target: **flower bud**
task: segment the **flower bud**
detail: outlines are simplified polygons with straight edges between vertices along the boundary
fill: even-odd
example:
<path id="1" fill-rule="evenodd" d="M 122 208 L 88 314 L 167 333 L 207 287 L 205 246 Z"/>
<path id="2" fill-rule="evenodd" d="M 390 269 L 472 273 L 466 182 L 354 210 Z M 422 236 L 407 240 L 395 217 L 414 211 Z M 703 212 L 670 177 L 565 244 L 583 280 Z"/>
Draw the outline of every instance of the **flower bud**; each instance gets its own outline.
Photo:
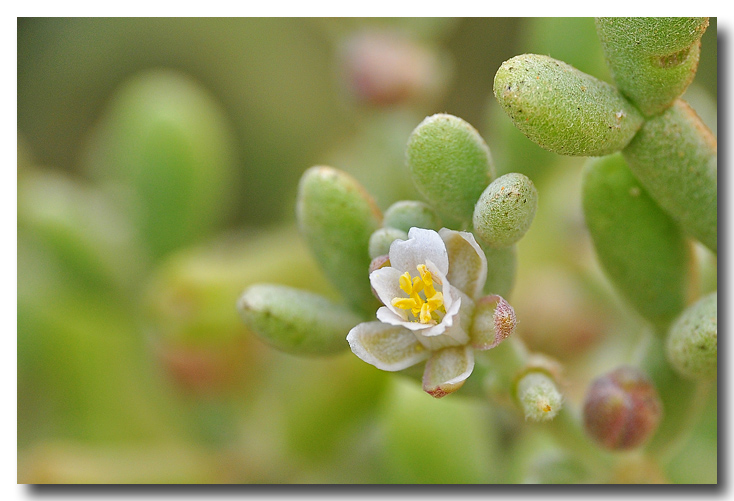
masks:
<path id="1" fill-rule="evenodd" d="M 484 242 L 490 246 L 496 248 L 508 247 L 518 242 L 528 230 L 533 220 L 537 206 L 538 193 L 532 181 L 523 174 L 515 173 L 510 173 L 500 177 L 492 182 L 483 192 L 476 203 L 473 214 L 473 224 L 476 235 Z"/>
<path id="2" fill-rule="evenodd" d="M 349 91 L 357 100 L 376 106 L 387 106 L 423 100 L 433 97 L 443 90 L 447 74 L 447 68 L 435 53 L 416 42 L 398 33 L 372 31 L 359 34 L 350 38 L 342 48 L 342 60 L 344 79 Z"/>
<path id="3" fill-rule="evenodd" d="M 662 404 L 655 388 L 650 380 L 637 368 L 623 366 L 594 380 L 588 390 L 584 405 L 584 424 L 588 434 L 601 445 L 609 449 L 618 450 L 635 448 L 641 445 L 654 434 L 662 416 Z"/>
<path id="4" fill-rule="evenodd" d="M 703 380 L 712 380 L 716 378 L 717 372 L 717 293 L 715 292 L 704 297 L 684 311 L 670 329 L 666 345 L 668 358 L 675 369 L 683 376 L 687 378 Z"/>
<path id="5" fill-rule="evenodd" d="M 516 390 L 517 399 L 525 415 L 526 420 L 535 421 L 547 421 L 553 419 L 562 406 L 562 396 L 555 383 L 548 373 L 538 370 L 532 370 L 524 375 L 517 383 Z"/>
<path id="6" fill-rule="evenodd" d="M 372 259 L 375 259 L 376 257 L 388 254 L 392 242 L 398 239 L 407 240 L 408 236 L 406 232 L 399 229 L 388 227 L 378 229 L 370 236 L 369 243 L 369 254 Z"/>
<path id="7" fill-rule="evenodd" d="M 473 348 L 480 350 L 485 350 L 493 348 L 509 337 L 515 330 L 517 323 L 515 312 L 511 305 L 503 298 L 497 295 L 493 295 L 483 297 L 477 301 L 474 317 L 470 331 L 471 343 Z"/>
<path id="8" fill-rule="evenodd" d="M 394 203 L 384 212 L 383 226 L 399 229 L 407 233 L 411 227 L 438 230 L 441 226 L 437 215 L 431 207 L 423 202 L 410 200 L 403 200 Z"/>

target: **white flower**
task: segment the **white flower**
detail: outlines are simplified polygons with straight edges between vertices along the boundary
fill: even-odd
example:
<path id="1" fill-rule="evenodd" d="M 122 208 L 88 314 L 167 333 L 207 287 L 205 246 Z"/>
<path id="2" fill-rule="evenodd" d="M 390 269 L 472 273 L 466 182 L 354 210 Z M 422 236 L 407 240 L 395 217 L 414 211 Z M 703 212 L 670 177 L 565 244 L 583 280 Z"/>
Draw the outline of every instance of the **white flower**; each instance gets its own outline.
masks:
<path id="1" fill-rule="evenodd" d="M 389 266 L 377 269 L 370 274 L 371 285 L 384 306 L 379 308 L 376 315 L 378 320 L 357 325 L 349 332 L 347 339 L 353 352 L 364 361 L 386 371 L 400 371 L 427 359 L 423 380 L 423 389 L 435 397 L 441 397 L 460 388 L 474 368 L 474 349 L 488 349 L 495 346 L 511 332 L 503 327 L 501 334 L 495 335 L 497 320 L 487 323 L 486 319 L 479 322 L 482 328 L 472 329 L 475 310 L 486 280 L 487 266 L 485 255 L 471 233 L 455 231 L 443 228 L 439 232 L 411 227 L 407 240 L 394 240 L 389 249 Z M 514 312 L 499 295 L 480 299 L 481 305 L 493 300 L 506 305 L 512 313 L 510 325 L 514 330 Z"/>

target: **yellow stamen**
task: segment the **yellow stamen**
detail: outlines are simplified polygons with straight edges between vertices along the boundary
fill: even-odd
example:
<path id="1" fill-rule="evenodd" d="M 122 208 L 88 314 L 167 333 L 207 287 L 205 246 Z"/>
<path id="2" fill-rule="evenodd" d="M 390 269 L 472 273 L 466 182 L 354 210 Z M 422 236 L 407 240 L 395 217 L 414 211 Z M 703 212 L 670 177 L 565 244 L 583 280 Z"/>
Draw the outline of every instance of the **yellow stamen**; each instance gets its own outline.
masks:
<path id="1" fill-rule="evenodd" d="M 425 324 L 438 322 L 441 318 L 440 314 L 445 312 L 442 293 L 435 290 L 433 277 L 425 264 L 417 265 L 419 276 L 411 278 L 410 273 L 406 271 L 399 279 L 399 286 L 409 297 L 401 298 L 397 297 L 392 300 L 393 306 L 401 309 L 410 310 L 414 317 L 420 322 Z M 419 293 L 423 292 L 423 298 Z"/>

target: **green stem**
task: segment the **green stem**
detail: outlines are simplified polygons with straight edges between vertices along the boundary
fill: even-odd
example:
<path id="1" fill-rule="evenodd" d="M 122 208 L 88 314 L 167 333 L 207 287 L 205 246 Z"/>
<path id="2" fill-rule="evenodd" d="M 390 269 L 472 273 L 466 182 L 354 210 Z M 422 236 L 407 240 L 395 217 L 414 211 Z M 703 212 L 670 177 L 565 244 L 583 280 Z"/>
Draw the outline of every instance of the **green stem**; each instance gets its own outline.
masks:
<path id="1" fill-rule="evenodd" d="M 588 438 L 583 429 L 580 417 L 566 404 L 559 412 L 554 419 L 546 425 L 547 429 L 551 433 L 561 446 L 586 464 L 593 478 L 599 481 L 608 476 L 615 462 L 614 455 L 600 448 Z"/>

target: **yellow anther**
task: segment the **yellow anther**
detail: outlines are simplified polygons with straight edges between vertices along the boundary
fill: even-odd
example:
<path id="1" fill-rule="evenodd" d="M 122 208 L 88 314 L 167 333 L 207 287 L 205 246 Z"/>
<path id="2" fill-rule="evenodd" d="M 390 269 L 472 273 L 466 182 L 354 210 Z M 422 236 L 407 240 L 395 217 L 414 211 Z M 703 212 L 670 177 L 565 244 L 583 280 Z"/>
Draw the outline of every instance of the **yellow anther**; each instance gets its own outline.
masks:
<path id="1" fill-rule="evenodd" d="M 403 309 L 413 309 L 417 307 L 420 307 L 413 298 L 394 298 L 392 301 L 393 306 Z"/>
<path id="2" fill-rule="evenodd" d="M 427 304 L 430 306 L 431 310 L 436 310 L 442 306 L 443 304 L 443 296 L 441 292 L 437 292 L 427 300 Z"/>
<path id="3" fill-rule="evenodd" d="M 431 322 L 432 319 L 430 307 L 428 303 L 424 303 L 421 308 L 420 315 L 419 319 L 421 323 L 427 323 Z"/>
<path id="4" fill-rule="evenodd" d="M 399 281 L 400 288 L 407 294 L 410 295 L 413 290 L 413 283 L 410 276 L 409 272 L 405 272 L 404 274 L 400 276 Z"/>
<path id="5" fill-rule="evenodd" d="M 425 324 L 437 322 L 440 318 L 440 313 L 446 313 L 443 304 L 443 296 L 441 292 L 437 292 L 434 287 L 434 283 L 432 275 L 425 264 L 417 265 L 419 276 L 415 277 L 411 277 L 409 272 L 405 272 L 399 279 L 399 286 L 409 297 L 402 298 L 397 297 L 392 300 L 392 305 L 401 309 L 410 310 L 413 315 L 420 322 Z M 423 296 L 418 294 L 422 292 Z"/>
<path id="6" fill-rule="evenodd" d="M 428 297 L 435 296 L 436 292 L 433 285 L 433 278 L 431 272 L 427 268 L 426 264 L 422 264 L 417 266 L 422 281 L 424 285 L 426 296 Z"/>

